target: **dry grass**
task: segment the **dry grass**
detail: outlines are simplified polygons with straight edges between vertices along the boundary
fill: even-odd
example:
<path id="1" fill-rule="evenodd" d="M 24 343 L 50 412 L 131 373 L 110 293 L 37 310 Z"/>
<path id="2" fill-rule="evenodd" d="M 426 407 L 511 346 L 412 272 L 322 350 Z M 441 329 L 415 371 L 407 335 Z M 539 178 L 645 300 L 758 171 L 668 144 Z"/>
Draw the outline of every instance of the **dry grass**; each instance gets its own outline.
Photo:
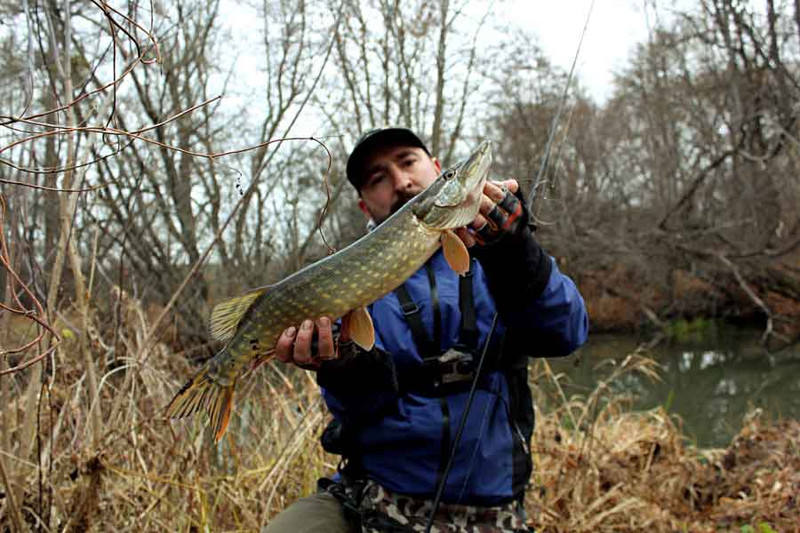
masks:
<path id="1" fill-rule="evenodd" d="M 89 397 L 86 387 L 86 372 L 73 357 L 78 338 L 68 334 L 52 379 L 42 393 L 37 442 L 32 451 L 21 441 L 24 403 L 21 398 L 29 377 L 18 373 L 11 385 L 13 401 L 4 407 L 8 449 L 0 450 L 0 459 L 9 473 L 8 484 L 0 477 L 0 531 L 15 530 L 20 515 L 25 528 L 59 531 L 253 531 L 296 498 L 313 490 L 317 478 L 333 470 L 336 458 L 325 455 L 317 443 L 326 415 L 311 374 L 274 367 L 245 378 L 230 431 L 219 445 L 215 446 L 203 419 L 175 422 L 162 419 L 163 408 L 193 370 L 183 359 L 159 344 L 147 360 L 134 361 L 146 336 L 146 319 L 135 301 L 128 301 L 115 343 L 111 332 L 91 331 L 90 338 L 95 362 L 106 361 L 114 351 L 118 356 L 99 374 L 99 405 L 104 424 L 94 445 L 88 427 Z"/>
<path id="2" fill-rule="evenodd" d="M 99 373 L 99 411 L 104 424 L 94 445 L 91 436 L 86 374 L 78 358 L 72 357 L 78 339 L 68 340 L 41 400 L 36 443 L 20 443 L 23 397 L 27 376 L 18 374 L 10 386 L 12 400 L 4 409 L 8 449 L 0 450 L 0 531 L 39 528 L 44 531 L 255 531 L 296 498 L 313 491 L 317 478 L 332 472 L 337 458 L 323 453 L 317 441 L 327 417 L 311 375 L 270 365 L 245 381 L 230 430 L 220 446 L 214 446 L 204 420 L 175 423 L 161 419 L 161 410 L 192 370 L 183 359 L 160 344 L 147 360 L 136 360 L 148 323 L 136 301 L 128 301 L 116 342 L 98 329 L 89 335 L 94 361 L 106 361 L 115 345 L 116 360 Z M 701 531 L 750 525 L 790 532 L 800 520 L 795 494 L 800 493 L 800 426 L 795 422 L 764 428 L 754 416 L 728 450 L 701 452 L 686 445 L 677 423 L 662 411 L 626 413 L 623 401 L 603 385 L 584 398 L 557 396 L 554 410 L 538 414 L 534 448 L 537 467 L 527 501 L 531 522 L 541 531 Z M 657 377 L 655 364 L 636 353 L 610 372 L 609 382 L 636 371 Z M 532 368 L 533 380 L 559 383 L 544 364 Z"/>
<path id="3" fill-rule="evenodd" d="M 632 372 L 642 372 L 656 379 L 656 367 L 651 359 L 632 353 L 611 374 L 606 384 L 602 384 L 585 399 L 573 398 L 556 409 L 538 417 L 534 445 L 537 468 L 525 503 L 536 531 L 666 531 L 800 531 L 800 422 L 793 420 L 771 425 L 762 424 L 757 411 L 748 415 L 740 432 L 726 449 L 700 450 L 688 445 L 677 420 L 660 408 L 645 412 L 627 411 L 628 399 L 611 395 L 607 384 Z M 553 375 L 539 367 L 536 379 L 558 381 Z"/>

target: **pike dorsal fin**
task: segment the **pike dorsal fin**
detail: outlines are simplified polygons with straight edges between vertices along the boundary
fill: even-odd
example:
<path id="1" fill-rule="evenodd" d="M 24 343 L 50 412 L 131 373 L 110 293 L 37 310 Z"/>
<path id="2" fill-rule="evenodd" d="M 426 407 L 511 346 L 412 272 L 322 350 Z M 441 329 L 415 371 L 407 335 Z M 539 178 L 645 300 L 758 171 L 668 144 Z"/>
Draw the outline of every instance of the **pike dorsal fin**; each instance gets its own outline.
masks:
<path id="1" fill-rule="evenodd" d="M 346 340 L 350 339 L 363 349 L 368 351 L 373 348 L 375 341 L 375 336 L 373 322 L 365 306 L 353 310 L 343 317 L 342 322 L 342 338 Z"/>
<path id="2" fill-rule="evenodd" d="M 442 234 L 441 241 L 445 258 L 452 269 L 460 275 L 466 274 L 470 268 L 470 258 L 468 250 L 466 246 L 460 238 L 451 230 L 445 230 Z"/>
<path id="3" fill-rule="evenodd" d="M 218 304 L 213 308 L 209 322 L 209 330 L 213 338 L 220 341 L 228 341 L 233 337 L 242 319 L 248 310 L 259 297 L 267 291 L 268 287 L 264 287 L 250 291 L 240 296 L 223 301 Z"/>

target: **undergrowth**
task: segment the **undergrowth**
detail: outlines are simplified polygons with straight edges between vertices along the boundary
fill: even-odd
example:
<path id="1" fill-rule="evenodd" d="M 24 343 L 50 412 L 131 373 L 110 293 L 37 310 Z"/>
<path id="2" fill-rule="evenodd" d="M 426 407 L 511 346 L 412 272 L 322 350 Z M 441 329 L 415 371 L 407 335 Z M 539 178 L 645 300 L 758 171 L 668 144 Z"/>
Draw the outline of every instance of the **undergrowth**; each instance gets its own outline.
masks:
<path id="1" fill-rule="evenodd" d="M 242 380 L 230 429 L 220 445 L 214 445 L 204 417 L 178 422 L 162 419 L 163 408 L 194 370 L 183 358 L 160 343 L 143 355 L 141 343 L 147 336 L 147 320 L 135 300 L 128 299 L 122 324 L 115 329 L 114 341 L 100 327 L 89 333 L 89 350 L 99 369 L 97 399 L 91 399 L 77 335 L 67 337 L 44 376 L 43 386 L 30 382 L 30 372 L 2 378 L 10 400 L 3 408 L 0 460 L 0 530 L 83 531 L 257 531 L 294 500 L 313 491 L 318 477 L 332 473 L 338 458 L 324 453 L 317 440 L 328 418 L 312 374 L 271 362 Z M 698 450 L 687 444 L 678 420 L 661 409 L 645 412 L 629 412 L 627 399 L 613 395 L 610 384 L 634 371 L 658 380 L 658 366 L 643 353 L 633 353 L 609 369 L 608 378 L 587 395 L 567 397 L 559 385 L 562 381 L 543 360 L 531 366 L 531 382 L 538 395 L 545 394 L 535 384 L 549 382 L 557 397 L 548 401 L 548 412 L 538 412 L 533 446 L 535 469 L 525 503 L 531 523 L 538 531 L 714 531 L 720 528 L 747 531 L 791 531 L 800 521 L 796 495 L 800 493 L 800 426 L 794 421 L 765 427 L 755 413 L 726 450 Z M 36 417 L 26 416 L 28 390 L 36 392 Z M 35 425 L 32 439 L 25 439 L 31 419 Z M 93 420 L 99 420 L 102 427 L 89 429 Z"/>

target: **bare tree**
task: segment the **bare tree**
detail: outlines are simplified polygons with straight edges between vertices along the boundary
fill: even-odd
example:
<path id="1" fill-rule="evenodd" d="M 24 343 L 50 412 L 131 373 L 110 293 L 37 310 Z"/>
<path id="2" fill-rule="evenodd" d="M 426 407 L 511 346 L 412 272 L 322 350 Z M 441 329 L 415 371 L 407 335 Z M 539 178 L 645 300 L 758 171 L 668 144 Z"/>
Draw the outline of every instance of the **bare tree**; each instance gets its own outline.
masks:
<path id="1" fill-rule="evenodd" d="M 699 11 L 682 12 L 671 26 L 656 27 L 648 43 L 642 44 L 625 72 L 618 77 L 614 97 L 599 110 L 579 96 L 572 100 L 569 134 L 557 138 L 558 161 L 547 176 L 552 189 L 547 191 L 540 235 L 580 279 L 586 273 L 607 292 L 645 307 L 653 321 L 688 313 L 715 314 L 721 308 L 752 308 L 767 320 L 767 332 L 780 344 L 799 333 L 776 309 L 787 309 L 782 299 L 797 299 L 799 286 L 795 268 L 800 240 L 798 217 L 797 159 L 788 147 L 797 145 L 796 110 L 799 93 L 794 46 L 795 20 L 770 1 L 763 18 L 748 3 L 720 0 L 701 3 Z M 525 95 L 507 89 L 517 103 L 500 106 L 496 121 L 500 130 L 511 136 L 503 161 L 512 165 L 508 172 L 530 176 L 532 165 L 525 158 L 542 151 L 534 126 L 548 123 L 548 95 L 531 90 Z M 679 280 L 689 277 L 706 284 L 715 296 L 702 302 L 688 301 Z M 520 77 L 508 73 L 506 87 L 513 87 Z"/>

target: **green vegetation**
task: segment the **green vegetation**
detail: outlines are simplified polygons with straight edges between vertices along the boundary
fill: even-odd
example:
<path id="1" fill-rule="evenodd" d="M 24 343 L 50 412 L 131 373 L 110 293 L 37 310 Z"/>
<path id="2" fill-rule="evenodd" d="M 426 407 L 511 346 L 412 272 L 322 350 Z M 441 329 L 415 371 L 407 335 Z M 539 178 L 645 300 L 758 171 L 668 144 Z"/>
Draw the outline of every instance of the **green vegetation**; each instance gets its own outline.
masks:
<path id="1" fill-rule="evenodd" d="M 700 342 L 715 337 L 718 333 L 718 320 L 699 317 L 690 320 L 682 319 L 675 320 L 669 323 L 667 329 L 667 334 L 669 339 L 679 343 Z"/>
<path id="2" fill-rule="evenodd" d="M 760 522 L 756 528 L 749 524 L 741 526 L 740 529 L 741 533 L 776 533 L 776 531 L 772 528 L 770 524 L 764 522 Z"/>

